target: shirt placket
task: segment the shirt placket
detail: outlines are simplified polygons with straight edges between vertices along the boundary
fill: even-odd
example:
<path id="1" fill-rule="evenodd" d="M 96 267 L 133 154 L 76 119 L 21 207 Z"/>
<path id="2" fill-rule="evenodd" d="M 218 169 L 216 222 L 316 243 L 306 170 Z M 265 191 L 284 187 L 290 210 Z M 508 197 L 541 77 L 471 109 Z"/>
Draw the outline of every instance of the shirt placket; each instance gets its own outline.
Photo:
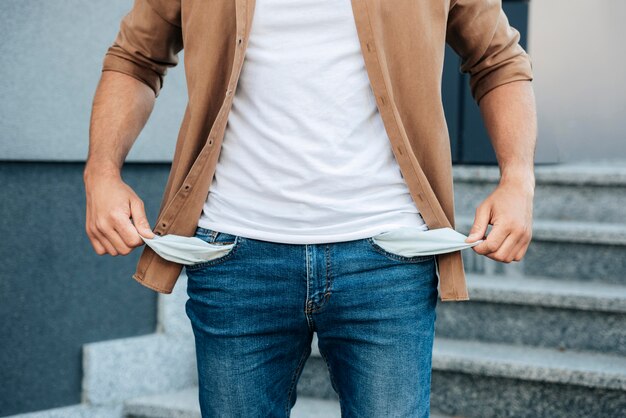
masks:
<path id="1" fill-rule="evenodd" d="M 228 84 L 225 98 L 211 129 L 206 143 L 193 164 L 183 183 L 170 202 L 163 211 L 157 222 L 154 233 L 158 235 L 164 235 L 176 218 L 184 204 L 186 199 L 192 191 L 199 176 L 206 172 L 206 167 L 210 154 L 219 150 L 223 136 L 229 112 L 231 108 L 235 90 L 241 73 L 249 34 L 248 27 L 248 13 L 250 13 L 249 5 L 253 11 L 254 0 L 236 0 L 236 30 L 234 62 Z"/>
<path id="2" fill-rule="evenodd" d="M 452 226 L 441 209 L 424 173 L 418 162 L 406 151 L 409 146 L 402 133 L 402 126 L 399 115 L 390 98 L 389 89 L 386 83 L 372 28 L 366 0 L 352 0 L 352 4 L 356 26 L 362 49 L 368 75 L 378 108 L 391 144 L 392 149 L 413 200 L 429 229 L 448 227 Z M 440 281 L 442 295 L 447 299 L 456 300 L 467 296 L 459 294 L 455 280 L 460 280 L 461 289 L 465 288 L 461 264 L 457 264 L 454 271 L 450 254 L 437 255 L 437 266 L 445 271 L 445 280 Z M 440 259 L 446 259 L 439 266 Z"/>

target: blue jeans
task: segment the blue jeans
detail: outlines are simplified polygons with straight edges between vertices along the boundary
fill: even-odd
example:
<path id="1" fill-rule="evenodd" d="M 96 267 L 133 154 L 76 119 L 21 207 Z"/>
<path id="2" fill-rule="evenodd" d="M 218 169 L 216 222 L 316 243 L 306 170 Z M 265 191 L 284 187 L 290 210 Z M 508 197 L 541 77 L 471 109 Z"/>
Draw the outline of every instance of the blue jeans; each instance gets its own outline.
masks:
<path id="1" fill-rule="evenodd" d="M 429 417 L 432 353 L 438 291 L 434 256 L 403 257 L 386 251 L 369 238 L 324 244 L 284 244 L 253 239 L 198 227 L 195 236 L 216 244 L 236 243 L 227 254 L 216 259 L 186 267 L 188 277 L 186 311 L 194 331 L 197 361 L 200 405 L 203 418 L 222 417 L 289 417 L 296 400 L 296 386 L 311 349 L 313 332 L 317 332 L 319 349 L 328 368 L 332 385 L 339 397 L 342 417 Z"/>

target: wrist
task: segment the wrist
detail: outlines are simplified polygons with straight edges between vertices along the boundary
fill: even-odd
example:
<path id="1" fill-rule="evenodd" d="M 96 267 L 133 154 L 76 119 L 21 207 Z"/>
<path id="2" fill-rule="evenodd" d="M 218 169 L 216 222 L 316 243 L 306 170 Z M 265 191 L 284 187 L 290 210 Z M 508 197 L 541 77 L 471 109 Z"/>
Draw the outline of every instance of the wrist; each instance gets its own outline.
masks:
<path id="1" fill-rule="evenodd" d="M 88 160 L 85 165 L 83 172 L 83 180 L 87 182 L 93 179 L 100 178 L 115 180 L 121 180 L 121 168 L 117 165 L 111 162 L 101 161 L 92 161 Z"/>
<path id="2" fill-rule="evenodd" d="M 512 185 L 523 188 L 529 191 L 534 191 L 535 185 L 535 179 L 533 167 L 523 166 L 509 166 L 501 170 L 500 184 Z"/>

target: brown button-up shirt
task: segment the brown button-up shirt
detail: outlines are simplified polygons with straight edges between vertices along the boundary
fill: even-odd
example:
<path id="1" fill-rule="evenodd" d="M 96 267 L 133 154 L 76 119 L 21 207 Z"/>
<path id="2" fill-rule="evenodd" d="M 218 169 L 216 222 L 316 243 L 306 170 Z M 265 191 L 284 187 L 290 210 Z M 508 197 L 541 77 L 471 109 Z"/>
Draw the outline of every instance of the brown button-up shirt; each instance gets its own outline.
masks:
<path id="1" fill-rule="evenodd" d="M 354 19 L 370 83 L 394 154 L 413 200 L 429 228 L 454 227 L 454 206 L 450 142 L 442 105 L 441 84 L 445 44 L 449 44 L 462 59 L 460 70 L 470 74 L 470 90 L 477 103 L 492 88 L 518 80 L 532 80 L 531 59 L 519 44 L 519 32 L 510 26 L 499 0 L 351 0 Z M 193 235 L 213 178 L 231 105 L 242 67 L 254 14 L 255 0 L 136 0 L 130 12 L 122 19 L 117 37 L 104 56 L 102 70 L 123 72 L 151 86 L 158 98 L 168 68 L 177 65 L 179 52 L 185 47 L 185 68 L 189 99 L 178 137 L 170 173 L 154 230 L 155 234 Z M 171 293 L 183 266 L 166 260 L 145 245 L 133 277 L 143 285 L 161 293 Z M 439 271 L 439 294 L 442 301 L 469 300 L 461 251 L 435 255 Z"/>

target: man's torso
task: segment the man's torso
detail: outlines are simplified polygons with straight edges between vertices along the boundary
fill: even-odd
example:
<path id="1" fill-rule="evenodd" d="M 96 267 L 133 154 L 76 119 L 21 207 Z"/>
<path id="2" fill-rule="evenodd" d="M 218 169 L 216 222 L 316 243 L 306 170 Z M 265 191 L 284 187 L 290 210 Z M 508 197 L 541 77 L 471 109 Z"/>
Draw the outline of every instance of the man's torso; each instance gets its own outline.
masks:
<path id="1" fill-rule="evenodd" d="M 350 3 L 331 0 L 263 0 L 257 2 L 244 62 L 229 116 L 214 178 L 198 226 L 262 240 L 298 244 L 333 242 L 364 238 L 397 227 L 426 229 L 423 219 L 419 216 L 396 162 L 368 80 Z"/>
<path id="2" fill-rule="evenodd" d="M 470 74 L 470 90 L 477 101 L 493 88 L 512 81 L 532 79 L 530 61 L 518 43 L 519 33 L 509 26 L 499 2 L 491 0 L 435 0 L 425 1 L 403 0 L 351 0 L 354 21 L 371 88 L 392 150 L 412 199 L 429 229 L 454 227 L 454 206 L 450 144 L 441 98 L 441 81 L 446 41 L 462 58 L 462 70 Z M 144 81 L 158 94 L 166 67 L 176 65 L 176 55 L 184 45 L 186 74 L 189 99 L 177 141 L 172 167 L 154 230 L 156 234 L 193 235 L 214 175 L 235 90 L 240 76 L 255 10 L 255 0 L 213 1 L 187 0 L 138 0 L 123 21 L 115 44 L 107 53 L 102 69 L 124 72 Z M 144 285 L 160 292 L 171 293 L 183 266 L 160 258 L 145 246 L 133 277 Z M 456 252 L 437 255 L 440 278 L 440 300 L 468 300 L 468 296 L 461 253 Z"/>

